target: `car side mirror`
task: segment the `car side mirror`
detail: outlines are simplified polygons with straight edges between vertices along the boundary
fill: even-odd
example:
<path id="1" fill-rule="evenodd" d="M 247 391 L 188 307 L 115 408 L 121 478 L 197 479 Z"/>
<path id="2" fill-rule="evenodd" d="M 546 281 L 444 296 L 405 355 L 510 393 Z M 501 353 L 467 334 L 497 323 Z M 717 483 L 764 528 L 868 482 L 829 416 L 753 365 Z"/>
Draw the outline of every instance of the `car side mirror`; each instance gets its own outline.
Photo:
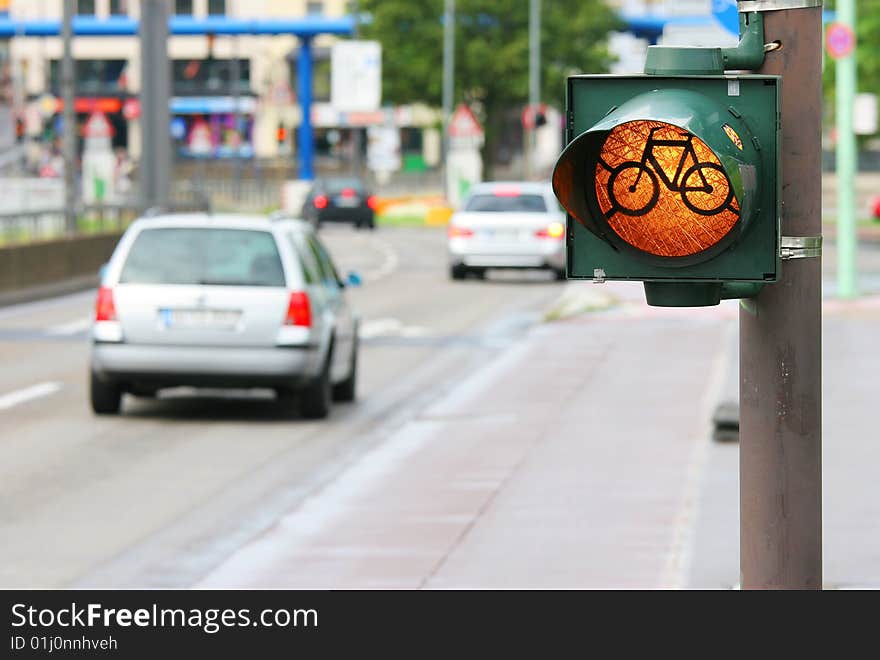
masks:
<path id="1" fill-rule="evenodd" d="M 346 278 L 346 285 L 353 287 L 358 287 L 362 285 L 363 281 L 361 275 L 354 271 L 349 271 Z"/>

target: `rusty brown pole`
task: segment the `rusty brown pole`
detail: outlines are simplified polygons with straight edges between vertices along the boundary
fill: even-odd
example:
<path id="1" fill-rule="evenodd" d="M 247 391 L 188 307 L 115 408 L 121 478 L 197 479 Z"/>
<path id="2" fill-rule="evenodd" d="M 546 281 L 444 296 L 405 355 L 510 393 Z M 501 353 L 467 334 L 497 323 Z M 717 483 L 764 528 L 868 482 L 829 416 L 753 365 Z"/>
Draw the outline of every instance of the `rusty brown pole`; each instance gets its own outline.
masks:
<path id="1" fill-rule="evenodd" d="M 780 282 L 763 290 L 756 298 L 744 301 L 740 313 L 740 548 L 741 584 L 742 589 L 822 589 L 821 369 L 821 257 L 784 261 Z M 782 235 L 804 237 L 821 235 L 821 122 L 822 6 L 764 12 L 765 42 L 781 41 L 782 49 L 767 53 L 762 73 L 782 75 Z"/>

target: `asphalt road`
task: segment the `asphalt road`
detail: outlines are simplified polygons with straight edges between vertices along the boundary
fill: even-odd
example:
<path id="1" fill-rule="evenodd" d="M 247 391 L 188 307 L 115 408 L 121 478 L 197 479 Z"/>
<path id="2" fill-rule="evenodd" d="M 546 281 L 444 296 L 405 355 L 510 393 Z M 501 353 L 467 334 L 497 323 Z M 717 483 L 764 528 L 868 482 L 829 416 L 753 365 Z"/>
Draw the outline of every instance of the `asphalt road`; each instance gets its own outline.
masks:
<path id="1" fill-rule="evenodd" d="M 0 587 L 185 587 L 196 583 L 216 565 L 302 499 L 319 488 L 412 416 L 414 412 L 520 336 L 559 294 L 562 286 L 539 273 L 513 277 L 501 274 L 486 281 L 451 282 L 447 276 L 443 229 L 384 229 L 359 233 L 347 227 L 328 227 L 324 235 L 341 271 L 358 270 L 366 284 L 347 293 L 364 321 L 358 403 L 337 406 L 328 421 L 305 421 L 266 393 L 177 390 L 154 400 L 126 397 L 120 418 L 93 417 L 87 402 L 88 330 L 94 291 L 0 310 L 0 473 Z"/>

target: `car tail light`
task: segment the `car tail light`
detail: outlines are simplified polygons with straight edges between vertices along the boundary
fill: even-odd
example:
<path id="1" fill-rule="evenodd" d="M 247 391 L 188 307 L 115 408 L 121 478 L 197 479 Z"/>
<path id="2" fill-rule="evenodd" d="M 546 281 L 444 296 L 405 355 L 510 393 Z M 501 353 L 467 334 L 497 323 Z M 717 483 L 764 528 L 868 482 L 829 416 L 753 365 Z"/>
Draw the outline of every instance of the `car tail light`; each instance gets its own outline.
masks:
<path id="1" fill-rule="evenodd" d="M 553 222 L 545 228 L 540 229 L 535 232 L 535 236 L 540 238 L 561 239 L 565 236 L 565 227 L 563 223 L 559 222 Z"/>
<path id="2" fill-rule="evenodd" d="M 100 287 L 98 290 L 96 305 L 96 312 L 95 321 L 117 321 L 117 316 L 113 296 L 113 290 L 108 287 Z"/>
<path id="3" fill-rule="evenodd" d="M 473 230 L 463 227 L 453 225 L 449 225 L 447 233 L 449 238 L 461 238 L 472 237 L 474 234 Z"/>
<path id="4" fill-rule="evenodd" d="M 323 209 L 327 207 L 328 203 L 328 198 L 323 195 L 318 195 L 314 198 L 313 203 L 314 207 L 318 209 Z"/>
<path id="5" fill-rule="evenodd" d="M 498 187 L 493 190 L 494 196 L 499 197 L 517 197 L 521 195 L 521 190 L 516 187 Z"/>
<path id="6" fill-rule="evenodd" d="M 288 326 L 292 326 L 311 327 L 311 311 L 309 298 L 307 293 L 303 292 L 291 292 L 287 313 L 284 324 Z"/>
<path id="7" fill-rule="evenodd" d="M 367 204 L 370 209 L 375 211 L 377 209 L 378 205 L 378 201 L 376 197 L 372 195 L 367 198 Z"/>
<path id="8" fill-rule="evenodd" d="M 350 188 L 346 188 L 341 191 L 341 196 L 345 198 L 351 198 L 356 197 L 356 192 L 354 189 Z"/>

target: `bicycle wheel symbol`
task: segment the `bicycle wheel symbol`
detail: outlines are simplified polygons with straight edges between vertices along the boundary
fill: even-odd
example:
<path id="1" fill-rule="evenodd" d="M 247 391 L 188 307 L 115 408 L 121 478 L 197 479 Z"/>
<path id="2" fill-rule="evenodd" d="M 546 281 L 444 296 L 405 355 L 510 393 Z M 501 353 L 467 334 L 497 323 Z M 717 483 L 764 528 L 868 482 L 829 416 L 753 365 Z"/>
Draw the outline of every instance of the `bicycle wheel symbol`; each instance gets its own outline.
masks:
<path id="1" fill-rule="evenodd" d="M 651 169 L 636 161 L 627 161 L 612 170 L 607 185 L 607 192 L 612 205 L 609 215 L 615 211 L 631 216 L 638 216 L 643 215 L 651 211 L 658 201 L 660 192 L 658 177 Z"/>
<path id="2" fill-rule="evenodd" d="M 681 193 L 682 201 L 692 211 L 701 215 L 714 215 L 727 208 L 734 194 L 724 169 L 716 163 L 698 162 L 687 170 L 682 178 Z"/>

